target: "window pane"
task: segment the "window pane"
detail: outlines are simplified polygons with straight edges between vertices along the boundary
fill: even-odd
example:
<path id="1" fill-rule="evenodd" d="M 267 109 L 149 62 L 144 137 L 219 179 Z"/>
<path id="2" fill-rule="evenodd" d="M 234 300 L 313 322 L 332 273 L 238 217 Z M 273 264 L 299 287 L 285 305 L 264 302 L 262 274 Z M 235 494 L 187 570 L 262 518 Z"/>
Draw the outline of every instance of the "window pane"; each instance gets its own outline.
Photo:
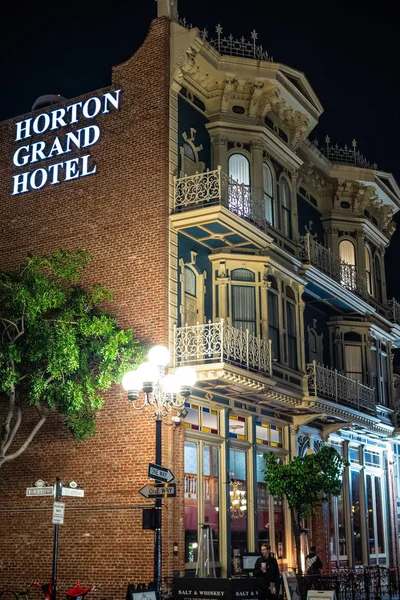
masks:
<path id="1" fill-rule="evenodd" d="M 238 281 L 243 281 L 254 282 L 255 280 L 255 273 L 247 269 L 234 269 L 231 273 L 231 280 Z"/>
<path id="2" fill-rule="evenodd" d="M 229 172 L 229 176 L 236 181 L 241 184 L 250 185 L 250 167 L 249 162 L 245 156 L 241 154 L 234 154 L 229 157 L 228 166 Z"/>
<path id="3" fill-rule="evenodd" d="M 379 554 L 385 553 L 384 538 L 384 531 L 383 514 L 382 489 L 382 485 L 381 480 L 377 477 L 375 477 L 375 490 L 377 529 L 377 550 Z"/>
<path id="4" fill-rule="evenodd" d="M 269 501 L 266 484 L 264 480 L 264 472 L 263 472 L 265 464 L 262 452 L 257 452 L 256 458 L 257 464 L 257 504 L 258 518 L 257 522 L 258 526 L 258 547 L 263 543 L 270 544 L 270 524 Z"/>
<path id="5" fill-rule="evenodd" d="M 374 262 L 375 278 L 376 299 L 380 302 L 382 302 L 382 289 L 381 274 L 381 270 L 379 258 L 376 254 Z"/>
<path id="6" fill-rule="evenodd" d="M 283 500 L 274 498 L 274 513 L 275 535 L 275 545 L 278 556 L 285 558 L 286 556 L 285 531 L 284 511 Z"/>
<path id="7" fill-rule="evenodd" d="M 288 345 L 288 360 L 289 366 L 293 369 L 297 369 L 297 350 L 296 329 L 295 306 L 288 302 L 286 303 L 287 309 L 287 323 Z"/>
<path id="8" fill-rule="evenodd" d="M 375 554 L 376 550 L 375 546 L 374 525 L 374 518 L 373 514 L 374 510 L 373 506 L 372 487 L 371 475 L 367 474 L 366 478 L 367 494 L 367 522 L 368 532 L 369 550 L 370 554 Z"/>
<path id="9" fill-rule="evenodd" d="M 246 452 L 238 449 L 230 448 L 229 452 L 230 464 L 230 477 L 239 484 L 241 491 L 244 491 L 247 497 L 246 466 Z M 240 517 L 234 519 L 231 512 L 231 541 L 232 555 L 235 555 L 235 551 L 239 550 L 242 552 L 248 547 L 247 542 L 247 511 L 240 511 Z"/>
<path id="10" fill-rule="evenodd" d="M 367 291 L 371 296 L 372 294 L 372 272 L 371 261 L 371 257 L 369 249 L 365 246 L 365 267 L 366 275 Z"/>
<path id="11" fill-rule="evenodd" d="M 278 298 L 277 294 L 271 291 L 268 291 L 267 300 L 268 298 L 268 323 L 269 327 L 268 336 L 272 343 L 272 355 L 274 359 L 279 360 L 279 329 L 278 306 Z"/>
<path id="12" fill-rule="evenodd" d="M 244 331 L 249 329 L 250 333 L 254 335 L 256 331 L 255 300 L 255 288 L 248 286 L 249 287 L 232 285 L 232 326 Z"/>
<path id="13" fill-rule="evenodd" d="M 242 439 L 242 440 L 246 439 L 246 421 L 244 417 L 233 415 L 231 414 L 229 417 L 229 437 L 236 439 Z"/>
<path id="14" fill-rule="evenodd" d="M 342 495 L 337 498 L 338 523 L 339 543 L 339 556 L 347 556 L 346 534 L 345 529 L 344 508 L 343 499 Z"/>
<path id="15" fill-rule="evenodd" d="M 356 265 L 355 256 L 355 248 L 352 242 L 348 240 L 342 240 L 339 244 L 339 255 L 341 259 L 350 265 Z"/>
<path id="16" fill-rule="evenodd" d="M 265 217 L 268 222 L 272 225 L 274 225 L 274 217 L 273 194 L 273 180 L 271 171 L 270 166 L 264 163 L 263 167 L 264 177 L 264 191 L 265 213 Z"/>
<path id="17" fill-rule="evenodd" d="M 353 470 L 351 474 L 352 502 L 353 526 L 354 547 L 355 557 L 355 564 L 362 564 L 362 555 L 361 532 L 361 524 L 360 503 L 359 480 L 359 473 Z"/>
<path id="18" fill-rule="evenodd" d="M 203 453 L 204 471 L 204 522 L 209 525 L 212 532 L 214 547 L 214 557 L 215 561 L 219 560 L 219 496 L 218 492 L 219 486 L 218 459 L 218 447 L 209 445 L 204 445 Z"/>
<path id="19" fill-rule="evenodd" d="M 186 266 L 184 272 L 185 292 L 193 296 L 196 296 L 196 278 L 195 274 L 192 270 Z"/>
<path id="20" fill-rule="evenodd" d="M 185 442 L 184 453 L 184 500 L 185 508 L 184 512 L 185 516 L 185 562 L 193 562 L 197 560 L 197 551 L 192 545 L 197 543 L 198 511 L 198 496 L 197 491 L 198 477 L 198 449 L 196 444 L 191 442 Z"/>

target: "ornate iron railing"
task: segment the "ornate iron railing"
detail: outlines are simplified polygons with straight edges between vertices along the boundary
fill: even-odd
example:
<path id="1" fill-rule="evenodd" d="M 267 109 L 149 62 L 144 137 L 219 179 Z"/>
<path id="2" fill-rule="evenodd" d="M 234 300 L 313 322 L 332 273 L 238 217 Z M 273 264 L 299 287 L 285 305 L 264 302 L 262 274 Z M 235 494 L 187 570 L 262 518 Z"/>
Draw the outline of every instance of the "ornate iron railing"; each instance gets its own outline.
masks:
<path id="1" fill-rule="evenodd" d="M 216 205 L 224 206 L 233 213 L 251 222 L 261 229 L 266 231 L 267 225 L 265 215 L 265 204 L 262 190 L 236 182 L 225 173 L 220 166 L 215 170 L 174 179 L 174 212 L 177 212 Z"/>
<path id="2" fill-rule="evenodd" d="M 330 574 L 297 576 L 301 600 L 306 600 L 308 591 L 313 590 L 326 591 L 330 590 L 335 592 L 336 600 L 375 600 L 379 599 L 392 600 L 399 600 L 399 594 L 400 575 L 398 567 L 390 568 L 375 566 L 363 567 L 353 569 L 343 568 L 336 570 L 332 570 Z"/>
<path id="3" fill-rule="evenodd" d="M 393 299 L 388 301 L 388 305 L 389 319 L 394 323 L 400 325 L 400 304 L 394 297 Z"/>
<path id="4" fill-rule="evenodd" d="M 311 143 L 332 162 L 336 162 L 355 165 L 364 168 L 373 169 L 377 169 L 377 164 L 369 162 L 360 152 L 357 148 L 357 143 L 355 139 L 352 140 L 351 147 L 346 145 L 341 147 L 336 143 L 335 145 L 331 145 L 331 140 L 327 134 L 325 137 L 325 146 L 320 146 L 318 140 L 316 139 Z"/>
<path id="5" fill-rule="evenodd" d="M 305 236 L 301 236 L 299 241 L 300 245 L 300 255 L 303 262 L 311 264 L 347 289 L 359 295 L 364 298 L 368 297 L 367 290 L 366 278 L 361 278 L 355 265 L 348 264 L 330 250 L 314 240 L 308 232 Z"/>
<path id="6" fill-rule="evenodd" d="M 221 54 L 244 57 L 259 60 L 273 62 L 273 57 L 268 55 L 267 51 L 263 49 L 262 45 L 255 44 L 259 34 L 253 29 L 250 35 L 252 40 L 246 40 L 243 35 L 240 39 L 235 39 L 232 34 L 226 37 L 222 37 L 223 29 L 219 23 L 215 28 L 217 36 L 216 38 L 208 39 L 208 32 L 205 28 L 200 31 L 200 37 L 209 43 Z M 179 20 L 179 23 L 184 27 L 190 29 L 193 27 L 191 23 L 187 22 L 185 18 Z"/>
<path id="7" fill-rule="evenodd" d="M 223 319 L 216 323 L 198 324 L 193 326 L 175 327 L 174 338 L 174 365 L 207 364 L 227 362 L 240 366 L 248 370 L 256 370 L 270 376 L 272 372 L 272 364 L 271 341 L 254 336 L 247 330 L 236 329 L 229 324 Z"/>
<path id="8" fill-rule="evenodd" d="M 313 362 L 307 365 L 307 369 L 309 392 L 316 397 L 321 396 L 327 398 L 339 403 L 343 403 L 359 410 L 367 410 L 371 412 L 375 412 L 375 393 L 374 389 L 367 386 L 338 372 L 337 370 L 328 368 L 313 361 Z"/>

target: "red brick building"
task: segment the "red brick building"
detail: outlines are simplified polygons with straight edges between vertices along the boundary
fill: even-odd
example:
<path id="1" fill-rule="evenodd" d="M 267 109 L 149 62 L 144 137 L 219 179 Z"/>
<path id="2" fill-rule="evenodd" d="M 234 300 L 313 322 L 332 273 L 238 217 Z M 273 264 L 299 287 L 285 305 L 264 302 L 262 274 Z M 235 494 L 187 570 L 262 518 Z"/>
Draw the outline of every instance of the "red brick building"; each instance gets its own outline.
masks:
<path id="1" fill-rule="evenodd" d="M 331 442 L 348 461 L 342 496 L 333 500 L 319 519 L 306 524 L 327 569 L 370 564 L 395 565 L 398 555 L 398 460 L 400 445 L 393 441 L 397 428 L 391 357 L 400 340 L 400 304 L 387 302 L 383 256 L 392 232 L 392 216 L 400 208 L 400 191 L 392 176 L 367 163 L 354 148 L 345 155 L 328 146 L 326 156 L 307 140 L 323 109 L 304 74 L 273 61 L 255 45 L 218 36 L 209 42 L 198 30 L 181 26 L 171 2 L 158 0 L 158 13 L 141 48 L 127 61 L 113 69 L 110 87 L 51 105 L 1 123 L 0 191 L 1 203 L 0 268 L 13 268 L 30 252 L 46 254 L 57 248 L 90 249 L 94 258 L 87 271 L 87 283 L 100 283 L 114 291 L 113 312 L 145 342 L 170 345 L 174 365 L 194 364 L 199 378 L 181 425 L 163 421 L 163 463 L 174 469 L 178 497 L 166 501 L 163 525 L 163 576 L 196 569 L 200 526 L 206 522 L 213 532 L 216 569 L 225 576 L 233 570 L 232 552 L 256 551 L 261 542 L 270 542 L 283 569 L 294 564 L 289 512 L 283 501 L 269 497 L 262 474 L 262 453 L 269 448 L 284 460 Z M 20 588 L 50 575 L 52 551 L 51 498 L 25 498 L 25 489 L 40 478 L 47 482 L 76 480 L 85 490 L 85 497 L 67 499 L 65 523 L 60 529 L 59 590 L 76 581 L 101 585 L 105 596 L 123 597 L 128 582 L 148 582 L 153 576 L 153 533 L 142 529 L 142 507 L 147 505 L 138 491 L 147 481 L 147 465 L 154 460 L 154 424 L 147 412 L 134 412 L 123 390 L 114 386 L 98 416 L 96 437 L 82 444 L 73 440 L 56 416 L 48 420 L 26 452 L 1 470 L 8 482 L 0 498 L 0 587 Z M 247 508 L 237 515 L 231 503 L 232 479 L 247 496 Z M 20 435 L 27 431 L 36 417 L 32 411 Z"/>

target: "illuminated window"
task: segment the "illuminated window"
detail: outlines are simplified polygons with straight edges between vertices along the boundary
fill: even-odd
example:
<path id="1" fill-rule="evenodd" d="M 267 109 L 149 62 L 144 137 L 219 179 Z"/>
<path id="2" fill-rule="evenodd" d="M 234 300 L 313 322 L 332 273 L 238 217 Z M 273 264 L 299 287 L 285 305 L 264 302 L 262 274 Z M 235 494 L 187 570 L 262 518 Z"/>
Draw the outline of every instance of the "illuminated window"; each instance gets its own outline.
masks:
<path id="1" fill-rule="evenodd" d="M 245 417 L 229 414 L 229 437 L 234 439 L 245 440 L 247 432 L 246 429 L 246 421 Z"/>
<path id="2" fill-rule="evenodd" d="M 207 407 L 202 407 L 196 404 L 187 402 L 185 403 L 185 407 L 187 414 L 184 419 L 184 426 L 186 429 L 190 429 L 194 431 L 200 431 L 207 433 L 218 434 L 219 432 L 218 411 Z"/>

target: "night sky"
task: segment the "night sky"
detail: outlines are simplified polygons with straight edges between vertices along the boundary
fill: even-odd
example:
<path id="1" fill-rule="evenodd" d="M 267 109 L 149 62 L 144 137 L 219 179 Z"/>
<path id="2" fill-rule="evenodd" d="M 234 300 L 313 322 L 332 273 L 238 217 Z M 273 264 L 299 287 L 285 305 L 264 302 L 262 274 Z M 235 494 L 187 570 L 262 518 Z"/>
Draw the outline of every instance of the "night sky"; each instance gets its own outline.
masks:
<path id="1" fill-rule="evenodd" d="M 325 3 L 284 1 L 259 3 L 255 0 L 205 0 L 201 1 L 179 0 L 178 13 L 194 25 L 213 34 L 218 23 L 222 25 L 224 34 L 250 38 L 250 32 L 256 28 L 259 42 L 275 60 L 304 72 L 324 107 L 319 126 L 310 136 L 322 142 L 328 132 L 333 143 L 348 144 L 355 138 L 363 155 L 381 169 L 393 173 L 400 185 L 400 168 L 396 141 L 400 139 L 400 117 L 398 109 L 400 62 L 398 43 L 399 21 L 394 18 L 394 3 L 384 0 L 369 5 L 358 0 Z M 111 80 L 111 67 L 124 61 L 136 51 L 145 36 L 152 18 L 156 17 L 156 2 L 152 0 L 123 2 L 116 0 L 102 4 L 83 0 L 57 3 L 53 2 L 9 3 L 2 15 L 1 55 L 2 97 L 0 103 L 0 120 L 28 112 L 37 97 L 44 94 L 57 93 L 69 98 L 109 85 Z M 400 231 L 396 232 L 387 255 L 389 297 L 395 294 L 400 301 L 400 279 L 394 266 L 400 249 Z M 400 230 L 400 216 L 396 219 Z"/>

